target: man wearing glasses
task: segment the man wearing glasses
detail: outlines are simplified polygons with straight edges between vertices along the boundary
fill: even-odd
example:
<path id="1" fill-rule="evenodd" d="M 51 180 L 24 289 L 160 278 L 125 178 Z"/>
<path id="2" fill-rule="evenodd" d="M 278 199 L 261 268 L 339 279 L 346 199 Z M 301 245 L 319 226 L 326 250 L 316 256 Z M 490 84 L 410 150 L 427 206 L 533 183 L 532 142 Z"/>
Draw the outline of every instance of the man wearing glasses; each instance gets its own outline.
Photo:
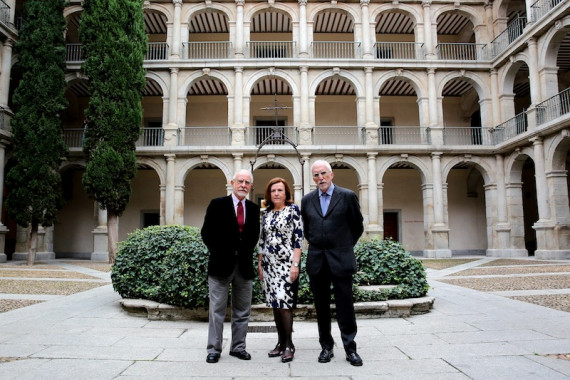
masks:
<path id="1" fill-rule="evenodd" d="M 325 363 L 330 362 L 334 355 L 333 351 L 334 343 L 331 333 L 331 284 L 332 282 L 336 306 L 336 315 L 347 360 L 353 366 L 362 366 L 363 362 L 356 350 L 355 338 L 357 330 L 352 291 L 352 278 L 357 269 L 353 247 L 363 233 L 363 220 L 358 200 L 354 192 L 334 185 L 332 181 L 334 177 L 330 163 L 319 159 L 311 167 L 313 179 L 318 188 L 303 197 L 301 209 L 304 227 L 304 234 L 309 244 L 306 266 L 312 292 L 313 292 L 319 332 L 319 340 L 322 350 L 318 358 L 318 362 Z"/>
<path id="2" fill-rule="evenodd" d="M 209 324 L 206 362 L 216 364 L 221 356 L 223 336 L 223 325 L 225 317 L 230 286 L 232 286 L 231 315 L 232 340 L 229 354 L 243 360 L 250 360 L 251 356 L 246 350 L 246 336 L 251 309 L 252 289 L 252 281 L 255 276 L 253 265 L 254 250 L 259 239 L 260 227 L 260 207 L 246 198 L 253 185 L 253 175 L 247 170 L 239 170 L 230 181 L 233 191 L 231 195 L 211 200 L 207 209 L 201 233 L 202 238 L 210 253 L 208 268 L 209 298 Z"/>

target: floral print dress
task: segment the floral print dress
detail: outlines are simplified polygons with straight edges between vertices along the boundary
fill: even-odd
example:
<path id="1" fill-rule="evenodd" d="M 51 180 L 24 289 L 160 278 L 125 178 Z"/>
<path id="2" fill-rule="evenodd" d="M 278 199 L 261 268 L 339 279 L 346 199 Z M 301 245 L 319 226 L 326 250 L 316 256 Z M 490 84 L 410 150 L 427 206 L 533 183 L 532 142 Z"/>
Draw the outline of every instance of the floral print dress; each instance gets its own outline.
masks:
<path id="1" fill-rule="evenodd" d="M 259 252 L 262 256 L 262 266 L 267 307 L 292 309 L 295 305 L 298 281 L 291 283 L 290 274 L 294 249 L 302 247 L 303 233 L 303 228 L 299 206 L 291 204 L 279 211 L 271 210 L 265 210 L 263 214 L 259 246 Z"/>

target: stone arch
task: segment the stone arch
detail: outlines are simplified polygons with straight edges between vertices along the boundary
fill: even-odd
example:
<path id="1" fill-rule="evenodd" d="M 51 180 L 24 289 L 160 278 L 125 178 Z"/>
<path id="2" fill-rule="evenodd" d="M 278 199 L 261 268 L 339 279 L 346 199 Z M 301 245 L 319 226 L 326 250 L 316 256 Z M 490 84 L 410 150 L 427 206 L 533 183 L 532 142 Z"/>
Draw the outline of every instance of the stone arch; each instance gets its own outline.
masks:
<path id="1" fill-rule="evenodd" d="M 87 165 L 85 159 L 80 159 L 82 160 L 67 161 L 63 162 L 60 166 L 59 171 L 61 172 L 70 169 L 76 168 L 80 168 L 85 169 Z"/>
<path id="2" fill-rule="evenodd" d="M 155 3 L 156 2 L 149 2 L 143 7 L 143 11 L 151 11 L 163 14 L 167 17 L 167 23 L 172 23 L 174 18 L 172 11 L 174 8 L 167 7 L 163 5 Z"/>
<path id="3" fill-rule="evenodd" d="M 522 53 L 516 55 L 514 60 L 506 63 L 499 79 L 499 83 L 502 83 L 502 87 L 500 84 L 500 88 L 502 89 L 501 93 L 512 93 L 516 74 L 520 67 L 524 64 L 530 67 L 529 64 L 529 59 L 527 55 Z"/>
<path id="4" fill-rule="evenodd" d="M 276 163 L 280 165 L 289 171 L 293 177 L 294 184 L 301 185 L 302 181 L 302 175 L 300 167 L 298 163 L 293 163 L 291 158 L 286 157 L 282 156 L 276 156 L 270 159 L 266 156 L 260 156 L 253 167 L 253 171 L 262 167 L 267 164 L 272 162 Z M 307 165 L 307 163 L 304 164 Z"/>
<path id="5" fill-rule="evenodd" d="M 295 9 L 289 6 L 286 3 L 276 2 L 269 6 L 265 3 L 261 3 L 257 4 L 247 10 L 244 14 L 244 20 L 251 20 L 257 13 L 277 10 L 278 11 L 287 15 L 291 20 L 291 22 L 299 22 L 299 17 Z"/>
<path id="6" fill-rule="evenodd" d="M 350 156 L 346 156 L 338 157 L 334 155 L 330 155 L 321 158 L 317 158 L 313 160 L 309 163 L 309 170 L 314 161 L 315 162 L 317 159 L 321 159 L 327 161 L 331 165 L 338 162 L 342 163 L 347 165 L 355 170 L 358 182 L 360 184 L 366 183 L 366 177 L 367 169 L 362 167 L 362 166 L 354 157 Z"/>
<path id="7" fill-rule="evenodd" d="M 185 20 L 189 24 L 191 19 L 198 14 L 205 12 L 214 10 L 222 13 L 230 20 L 235 20 L 236 18 L 233 10 L 226 6 L 225 4 L 216 2 L 212 2 L 208 4 L 206 3 L 195 4 L 197 5 L 195 7 L 189 8 L 182 7 L 183 11 L 181 16 L 181 20 Z"/>
<path id="8" fill-rule="evenodd" d="M 413 7 L 409 5 L 401 3 L 394 4 L 392 3 L 385 3 L 376 8 L 370 12 L 370 20 L 375 20 L 382 13 L 392 11 L 398 11 L 407 15 L 414 22 L 415 26 L 423 22 L 423 15 L 419 12 L 417 7 Z"/>
<path id="9" fill-rule="evenodd" d="M 376 82 L 374 86 L 374 94 L 378 94 L 385 82 L 392 79 L 400 79 L 405 81 L 409 83 L 413 88 L 418 98 L 426 97 L 428 93 L 428 90 L 426 86 L 427 82 L 425 79 L 423 81 L 415 72 L 404 70 L 391 70 L 393 71 L 383 72 Z"/>
<path id="10" fill-rule="evenodd" d="M 479 101 L 486 100 L 490 100 L 491 98 L 490 91 L 484 83 L 479 76 L 472 72 L 451 72 L 446 74 L 441 78 L 440 78 L 437 90 L 437 95 L 442 98 L 443 94 L 443 90 L 445 86 L 450 80 L 455 79 L 461 79 L 466 80 L 473 85 L 479 97 Z"/>
<path id="11" fill-rule="evenodd" d="M 348 81 L 354 88 L 356 93 L 356 97 L 364 96 L 365 93 L 362 85 L 356 76 L 352 73 L 346 70 L 341 69 L 339 70 L 329 69 L 321 72 L 318 76 L 314 78 L 313 82 L 309 86 L 309 96 L 315 96 L 316 91 L 320 83 L 327 78 L 337 76 Z"/>
<path id="12" fill-rule="evenodd" d="M 175 179 L 175 186 L 184 186 L 185 181 L 188 174 L 191 170 L 205 163 L 213 165 L 220 169 L 226 178 L 227 182 L 231 180 L 233 173 L 233 168 L 226 162 L 216 157 L 208 157 L 204 159 L 200 157 L 195 157 L 185 161 L 184 163 L 177 171 Z"/>
<path id="13" fill-rule="evenodd" d="M 223 83 L 228 93 L 227 97 L 232 97 L 234 92 L 233 82 L 223 72 L 216 70 L 206 71 L 208 72 L 200 71 L 196 71 L 192 73 L 183 81 L 182 85 L 179 86 L 178 95 L 177 95 L 179 99 L 184 99 L 187 95 L 194 82 L 202 78 L 209 76 L 218 80 Z"/>
<path id="14" fill-rule="evenodd" d="M 404 163 L 408 164 L 418 170 L 421 180 L 422 184 L 426 184 L 432 176 L 431 168 L 426 165 L 424 160 L 418 157 L 414 156 L 409 157 L 404 159 L 400 156 L 393 156 L 382 162 L 380 166 L 377 169 L 377 173 L 378 183 L 382 183 L 387 170 L 393 165 L 397 163 Z"/>
<path id="15" fill-rule="evenodd" d="M 137 164 L 145 165 L 146 166 L 153 169 L 156 173 L 159 179 L 160 186 L 161 185 L 165 185 L 166 183 L 166 172 L 164 164 L 162 164 L 153 159 L 149 158 L 140 158 L 138 159 L 137 160 Z"/>
<path id="16" fill-rule="evenodd" d="M 434 10 L 431 17 L 434 23 L 437 21 L 438 17 L 444 13 L 449 12 L 456 12 L 464 16 L 473 24 L 474 31 L 476 34 L 476 26 L 484 24 L 483 17 L 484 13 L 470 6 L 466 5 L 462 5 L 461 8 L 456 8 L 455 4 L 450 4 L 438 8 Z"/>
<path id="17" fill-rule="evenodd" d="M 447 179 L 451 170 L 458 164 L 462 163 L 466 163 L 473 164 L 479 171 L 483 177 L 485 185 L 493 184 L 493 179 L 490 173 L 494 173 L 494 169 L 485 160 L 480 157 L 472 157 L 468 159 L 463 157 L 454 157 L 443 166 L 442 167 L 442 181 L 443 183 L 447 182 Z"/>
<path id="18" fill-rule="evenodd" d="M 532 147 L 525 147 L 509 157 L 505 164 L 505 178 L 507 183 L 514 182 L 520 182 L 522 167 L 527 157 L 534 161 L 535 161 L 534 154 Z"/>
<path id="19" fill-rule="evenodd" d="M 538 55 L 538 64 L 539 68 L 550 67 L 557 67 L 557 59 L 560 45 L 566 34 L 570 32 L 570 16 L 565 16 L 562 20 L 558 21 L 556 26 L 549 29 L 547 33 L 543 36 Z"/>
<path id="20" fill-rule="evenodd" d="M 285 81 L 292 91 L 292 97 L 300 95 L 299 89 L 297 85 L 298 81 L 295 80 L 289 73 L 284 70 L 280 69 L 274 70 L 268 69 L 264 69 L 256 72 L 251 75 L 248 80 L 245 84 L 243 94 L 251 94 L 252 89 L 255 84 L 261 79 L 265 77 L 269 77 L 273 76 L 281 79 Z"/>
<path id="21" fill-rule="evenodd" d="M 66 19 L 71 15 L 75 13 L 82 13 L 83 11 L 83 10 L 82 6 L 78 5 L 74 5 L 72 6 L 66 7 L 63 12 L 63 15 Z"/>
<path id="22" fill-rule="evenodd" d="M 318 14 L 324 11 L 330 11 L 341 10 L 347 13 L 352 19 L 354 23 L 361 22 L 360 15 L 354 8 L 347 5 L 343 3 L 335 3 L 335 5 L 331 5 L 330 3 L 323 3 L 318 5 L 310 11 L 307 15 L 307 20 L 314 21 Z"/>
<path id="23" fill-rule="evenodd" d="M 153 80 L 160 86 L 162 93 L 163 96 L 166 96 L 168 94 L 169 88 L 164 79 L 160 74 L 152 71 L 147 71 L 145 75 L 145 77 L 149 78 Z"/>

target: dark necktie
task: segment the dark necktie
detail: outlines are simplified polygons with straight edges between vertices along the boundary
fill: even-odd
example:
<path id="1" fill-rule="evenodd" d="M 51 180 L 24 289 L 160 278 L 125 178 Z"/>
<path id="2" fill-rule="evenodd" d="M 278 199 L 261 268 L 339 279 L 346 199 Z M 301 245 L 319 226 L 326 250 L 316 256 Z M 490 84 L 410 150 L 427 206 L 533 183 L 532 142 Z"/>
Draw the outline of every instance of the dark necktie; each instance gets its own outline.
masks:
<path id="1" fill-rule="evenodd" d="M 244 211 L 243 206 L 241 201 L 239 201 L 237 207 L 237 221 L 240 233 L 242 232 L 244 224 Z"/>

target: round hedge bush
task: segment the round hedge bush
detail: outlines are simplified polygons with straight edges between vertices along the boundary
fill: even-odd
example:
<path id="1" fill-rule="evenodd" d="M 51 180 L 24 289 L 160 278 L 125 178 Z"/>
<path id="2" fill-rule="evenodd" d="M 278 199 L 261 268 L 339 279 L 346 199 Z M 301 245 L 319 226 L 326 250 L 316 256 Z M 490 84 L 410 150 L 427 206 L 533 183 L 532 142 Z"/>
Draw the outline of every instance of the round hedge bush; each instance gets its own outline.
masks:
<path id="1" fill-rule="evenodd" d="M 120 243 L 115 262 L 110 273 L 114 289 L 124 298 L 140 298 L 171 305 L 190 308 L 207 307 L 208 299 L 207 265 L 209 256 L 208 250 L 202 241 L 199 228 L 175 225 L 168 226 L 154 226 L 135 231 L 124 241 Z M 422 297 L 427 294 L 429 288 L 421 261 L 410 255 L 399 243 L 389 240 L 372 239 L 367 241 L 363 239 L 354 247 L 359 271 L 354 277 L 354 301 L 359 302 Z M 301 270 L 298 297 L 298 304 L 313 304 L 313 298 L 306 269 L 306 252 L 301 259 Z M 265 304 L 265 298 L 261 282 L 254 278 L 253 287 L 253 304 Z M 358 285 L 383 285 L 386 284 L 398 285 L 391 290 L 371 291 L 359 289 Z M 252 266 L 256 266 L 257 256 L 252 254 Z"/>
<path id="2" fill-rule="evenodd" d="M 140 298 L 182 307 L 194 308 L 208 306 L 208 296 L 207 267 L 209 252 L 202 241 L 199 228 L 175 225 L 169 226 L 153 226 L 133 232 L 125 241 L 120 242 L 115 262 L 111 271 L 111 277 L 114 289 L 124 298 Z"/>

